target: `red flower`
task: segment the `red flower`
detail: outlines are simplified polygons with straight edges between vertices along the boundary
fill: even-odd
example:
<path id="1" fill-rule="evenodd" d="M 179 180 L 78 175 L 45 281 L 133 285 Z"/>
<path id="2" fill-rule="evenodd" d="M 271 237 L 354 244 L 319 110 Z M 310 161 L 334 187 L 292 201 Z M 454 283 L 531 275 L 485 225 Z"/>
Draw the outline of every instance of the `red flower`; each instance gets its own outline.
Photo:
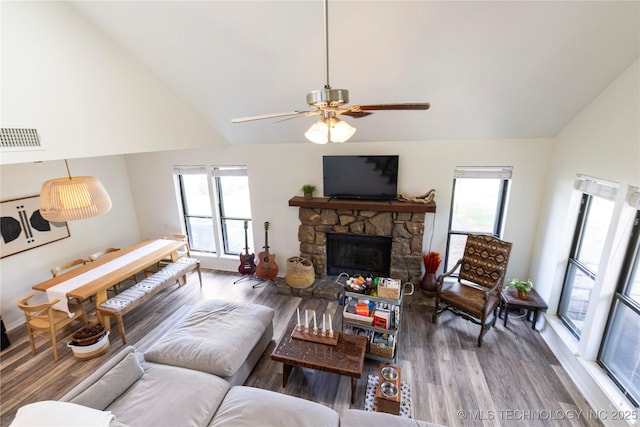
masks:
<path id="1" fill-rule="evenodd" d="M 441 262 L 440 254 L 436 252 L 430 252 L 428 253 L 422 253 L 422 256 L 425 268 L 425 273 L 435 274 Z"/>

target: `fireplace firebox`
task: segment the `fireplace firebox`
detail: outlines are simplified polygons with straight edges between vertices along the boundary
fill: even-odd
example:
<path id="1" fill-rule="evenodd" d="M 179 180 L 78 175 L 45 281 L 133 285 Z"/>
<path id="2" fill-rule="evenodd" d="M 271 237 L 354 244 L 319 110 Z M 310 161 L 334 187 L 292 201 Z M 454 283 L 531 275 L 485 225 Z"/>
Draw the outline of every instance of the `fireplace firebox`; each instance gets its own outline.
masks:
<path id="1" fill-rule="evenodd" d="M 345 272 L 351 275 L 375 276 L 390 277 L 392 237 L 336 233 L 327 233 L 327 274 L 331 276 Z"/>

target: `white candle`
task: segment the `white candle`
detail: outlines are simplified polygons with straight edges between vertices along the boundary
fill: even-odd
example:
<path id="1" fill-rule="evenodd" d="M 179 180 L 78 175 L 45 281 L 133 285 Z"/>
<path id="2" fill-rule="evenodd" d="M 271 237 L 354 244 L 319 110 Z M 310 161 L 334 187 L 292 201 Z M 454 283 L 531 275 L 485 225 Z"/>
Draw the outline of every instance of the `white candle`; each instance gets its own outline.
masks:
<path id="1" fill-rule="evenodd" d="M 309 322 L 308 316 L 308 312 L 305 308 L 305 328 L 308 328 Z"/>
<path id="2" fill-rule="evenodd" d="M 330 315 L 329 318 L 329 331 L 332 332 L 333 332 L 332 327 L 332 319 Z"/>
<path id="3" fill-rule="evenodd" d="M 317 329 L 316 317 L 316 313 L 314 309 L 313 315 L 314 329 Z"/>
<path id="4" fill-rule="evenodd" d="M 325 314 L 323 312 L 323 318 L 322 331 L 325 331 L 326 329 L 325 322 L 326 322 L 325 318 Z"/>
<path id="5" fill-rule="evenodd" d="M 299 308 L 297 308 L 297 326 L 300 326 L 301 323 L 300 319 L 300 315 Z"/>

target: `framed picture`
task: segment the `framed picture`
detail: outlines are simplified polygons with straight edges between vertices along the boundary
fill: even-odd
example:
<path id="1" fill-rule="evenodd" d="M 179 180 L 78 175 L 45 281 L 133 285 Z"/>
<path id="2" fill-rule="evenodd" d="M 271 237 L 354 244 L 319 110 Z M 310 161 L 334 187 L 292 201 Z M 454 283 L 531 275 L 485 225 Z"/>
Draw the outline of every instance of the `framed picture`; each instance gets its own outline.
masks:
<path id="1" fill-rule="evenodd" d="M 1 235 L 0 258 L 3 258 L 60 240 L 71 236 L 66 222 L 49 222 L 42 217 L 39 210 L 40 195 L 23 198 L 4 201 L 0 202 L 0 229 Z"/>

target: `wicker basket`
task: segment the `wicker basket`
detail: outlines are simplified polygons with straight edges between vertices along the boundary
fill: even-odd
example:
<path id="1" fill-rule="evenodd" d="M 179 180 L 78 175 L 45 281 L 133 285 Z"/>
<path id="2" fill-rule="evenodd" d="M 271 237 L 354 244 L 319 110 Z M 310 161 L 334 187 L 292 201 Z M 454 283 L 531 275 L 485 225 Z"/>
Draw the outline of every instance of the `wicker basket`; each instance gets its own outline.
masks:
<path id="1" fill-rule="evenodd" d="M 306 288 L 312 285 L 315 279 L 315 273 L 313 265 L 311 261 L 301 257 L 290 257 L 287 261 L 287 270 L 285 278 L 288 285 L 294 288 Z"/>
<path id="2" fill-rule="evenodd" d="M 398 300 L 400 297 L 400 288 L 390 288 L 386 287 L 378 286 L 377 290 L 378 294 L 378 297 L 381 298 L 393 300 Z"/>
<path id="3" fill-rule="evenodd" d="M 371 343 L 369 350 L 371 354 L 387 359 L 394 359 L 395 342 L 390 346 L 384 344 L 376 343 Z"/>

